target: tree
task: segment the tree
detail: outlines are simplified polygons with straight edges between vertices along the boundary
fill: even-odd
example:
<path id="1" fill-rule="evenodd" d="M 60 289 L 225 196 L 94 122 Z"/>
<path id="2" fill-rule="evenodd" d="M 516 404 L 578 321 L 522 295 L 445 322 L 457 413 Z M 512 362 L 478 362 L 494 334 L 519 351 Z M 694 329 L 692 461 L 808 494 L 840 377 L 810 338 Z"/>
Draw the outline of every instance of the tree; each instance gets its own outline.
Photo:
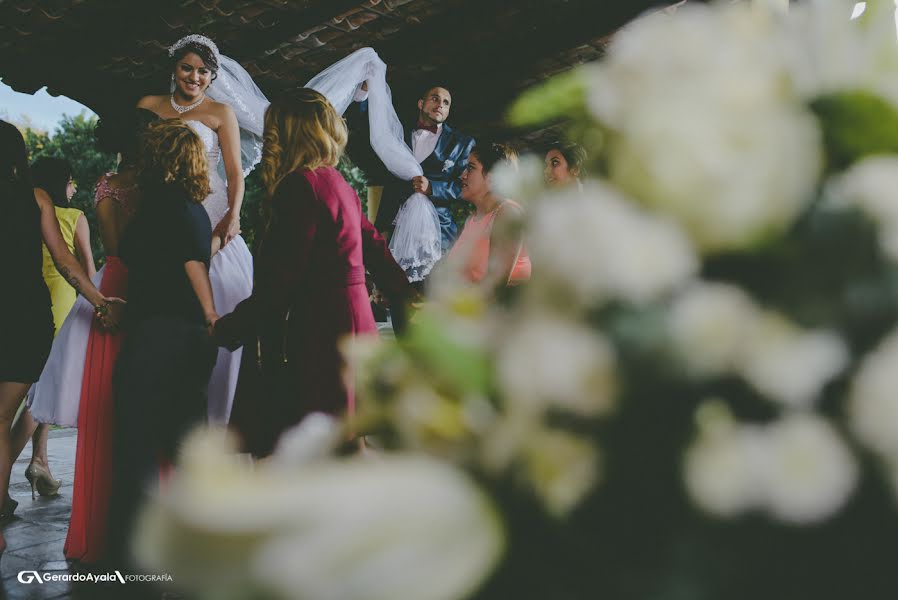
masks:
<path id="1" fill-rule="evenodd" d="M 100 241 L 94 206 L 94 191 L 96 183 L 101 175 L 114 169 L 116 161 L 115 155 L 100 152 L 96 147 L 93 134 L 96 123 L 96 117 L 88 117 L 83 113 L 76 116 L 64 115 L 51 136 L 46 132 L 35 129 L 26 123 L 22 131 L 31 162 L 44 157 L 64 158 L 71 163 L 77 190 L 70 205 L 83 211 L 90 225 L 91 237 L 91 245 L 97 265 L 102 265 L 105 255 Z"/>

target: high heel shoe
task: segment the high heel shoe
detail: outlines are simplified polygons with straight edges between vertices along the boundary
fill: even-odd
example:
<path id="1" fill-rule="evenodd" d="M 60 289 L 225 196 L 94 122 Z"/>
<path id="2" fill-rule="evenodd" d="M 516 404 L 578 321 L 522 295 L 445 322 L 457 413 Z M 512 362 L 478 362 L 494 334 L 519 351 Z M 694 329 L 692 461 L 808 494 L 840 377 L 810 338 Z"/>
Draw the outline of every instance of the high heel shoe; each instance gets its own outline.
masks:
<path id="1" fill-rule="evenodd" d="M 61 481 L 53 478 L 48 469 L 34 463 L 30 463 L 25 472 L 25 476 L 31 485 L 32 495 L 32 500 L 36 499 L 36 492 L 43 496 L 52 496 L 57 494 L 58 490 L 61 485 Z"/>

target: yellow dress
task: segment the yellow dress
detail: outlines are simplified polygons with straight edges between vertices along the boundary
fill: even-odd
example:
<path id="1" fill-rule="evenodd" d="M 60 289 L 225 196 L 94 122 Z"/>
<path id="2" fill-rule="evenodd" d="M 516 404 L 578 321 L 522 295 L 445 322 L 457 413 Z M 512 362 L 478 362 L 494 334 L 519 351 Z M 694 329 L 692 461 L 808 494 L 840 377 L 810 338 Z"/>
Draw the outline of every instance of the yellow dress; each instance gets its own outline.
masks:
<path id="1" fill-rule="evenodd" d="M 55 331 L 54 335 L 58 332 L 76 299 L 76 291 L 61 275 L 57 270 L 47 247 L 43 244 L 43 277 L 50 292 Z M 79 218 L 84 214 L 81 210 L 73 208 L 63 208 L 56 206 L 54 210 L 59 223 L 63 238 L 69 250 L 74 254 L 74 242 L 76 225 Z"/>

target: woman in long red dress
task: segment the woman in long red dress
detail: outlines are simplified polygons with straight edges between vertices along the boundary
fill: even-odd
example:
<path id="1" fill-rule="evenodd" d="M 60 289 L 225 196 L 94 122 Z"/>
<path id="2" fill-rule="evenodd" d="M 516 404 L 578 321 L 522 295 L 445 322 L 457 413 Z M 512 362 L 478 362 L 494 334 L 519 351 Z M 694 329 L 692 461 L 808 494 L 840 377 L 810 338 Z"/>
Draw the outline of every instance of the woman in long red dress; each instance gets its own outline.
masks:
<path id="1" fill-rule="evenodd" d="M 102 558 L 106 534 L 106 516 L 109 502 L 112 454 L 112 375 L 123 337 L 121 332 L 105 330 L 92 325 L 87 344 L 78 417 L 78 428 L 71 517 L 64 553 L 67 558 L 93 564 Z M 152 112 L 138 109 L 122 119 L 103 122 L 97 127 L 97 142 L 105 151 L 122 153 L 118 173 L 102 175 L 96 187 L 95 204 L 101 238 L 107 255 L 100 289 L 104 295 L 125 298 L 127 294 L 127 269 L 117 255 L 119 242 L 137 207 L 138 197 L 136 165 L 139 133 L 149 123 L 159 119 Z"/>
<path id="2" fill-rule="evenodd" d="M 270 454 L 280 434 L 313 411 L 340 414 L 353 410 L 355 396 L 342 375 L 344 365 L 337 342 L 347 335 L 377 335 L 365 282 L 365 267 L 397 308 L 415 294 L 401 268 L 394 261 L 384 240 L 362 214 L 358 196 L 335 167 L 347 141 L 346 125 L 321 93 L 303 88 L 290 97 L 273 103 L 266 112 L 262 175 L 271 197 L 269 222 L 255 259 L 255 282 L 252 295 L 216 323 L 214 335 L 218 344 L 231 348 L 245 345 L 231 424 L 243 438 L 247 450 L 260 457 Z"/>

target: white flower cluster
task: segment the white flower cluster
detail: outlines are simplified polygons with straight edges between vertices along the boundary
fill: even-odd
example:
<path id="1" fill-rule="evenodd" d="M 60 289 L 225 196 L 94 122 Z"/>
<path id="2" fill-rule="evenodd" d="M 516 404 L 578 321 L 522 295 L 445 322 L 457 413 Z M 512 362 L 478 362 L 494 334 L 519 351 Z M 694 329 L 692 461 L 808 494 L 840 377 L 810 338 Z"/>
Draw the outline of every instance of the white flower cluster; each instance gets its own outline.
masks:
<path id="1" fill-rule="evenodd" d="M 792 408 L 811 408 L 825 385 L 848 365 L 849 354 L 846 345 L 835 333 L 823 330 L 803 331 L 780 315 L 760 308 L 738 287 L 726 284 L 695 283 L 674 299 L 668 318 L 668 327 L 673 350 L 692 375 L 699 377 L 714 376 L 732 373 L 740 375 L 759 392 L 770 399 Z"/>
<path id="2" fill-rule="evenodd" d="M 593 306 L 613 298 L 640 305 L 655 300 L 673 290 L 697 271 L 698 261 L 691 244 L 680 228 L 666 218 L 644 212 L 608 185 L 597 182 L 588 182 L 582 191 L 575 189 L 559 193 L 534 204 L 528 218 L 527 243 L 534 269 L 533 286 L 547 285 L 558 291 L 567 291 L 584 304 Z"/>
<path id="3" fill-rule="evenodd" d="M 147 508 L 136 537 L 138 556 L 149 569 L 168 572 L 185 588 L 201 590 L 210 598 L 266 597 L 287 599 L 358 600 L 409 598 L 428 600 L 447 600 L 469 595 L 496 564 L 503 551 L 503 530 L 495 511 L 478 487 L 462 472 L 444 462 L 416 455 L 387 455 L 371 460 L 361 457 L 343 460 L 328 459 L 295 465 L 296 456 L 253 465 L 234 454 L 234 446 L 218 432 L 198 431 L 187 441 L 180 467 L 174 474 L 165 494 Z M 328 426 L 319 421 L 287 435 L 310 438 L 282 440 L 282 448 L 302 448 L 316 456 L 315 445 L 326 444 Z"/>
<path id="4" fill-rule="evenodd" d="M 878 454 L 892 475 L 898 473 L 898 392 L 898 331 L 894 331 L 882 341 L 878 348 L 864 359 L 851 387 L 848 413 L 853 430 L 863 443 Z M 898 480 L 894 481 L 898 492 Z"/>
<path id="5" fill-rule="evenodd" d="M 685 456 L 684 475 L 687 489 L 696 503 L 709 513 L 722 517 L 731 517 L 753 510 L 764 510 L 781 521 L 798 524 L 818 522 L 831 516 L 846 504 L 857 484 L 859 471 L 853 455 L 843 440 L 828 422 L 817 416 L 805 413 L 797 413 L 768 425 L 739 425 L 726 418 L 707 424 Z"/>
<path id="6" fill-rule="evenodd" d="M 624 192 L 678 220 L 701 249 L 709 251 L 742 247 L 779 233 L 789 226 L 811 198 L 821 167 L 820 134 L 815 120 L 792 90 L 783 39 L 776 34 L 775 22 L 744 6 L 694 6 L 690 3 L 671 14 L 655 13 L 631 23 L 614 37 L 604 62 L 584 72 L 592 113 L 611 131 L 608 156 L 611 181 Z"/>

